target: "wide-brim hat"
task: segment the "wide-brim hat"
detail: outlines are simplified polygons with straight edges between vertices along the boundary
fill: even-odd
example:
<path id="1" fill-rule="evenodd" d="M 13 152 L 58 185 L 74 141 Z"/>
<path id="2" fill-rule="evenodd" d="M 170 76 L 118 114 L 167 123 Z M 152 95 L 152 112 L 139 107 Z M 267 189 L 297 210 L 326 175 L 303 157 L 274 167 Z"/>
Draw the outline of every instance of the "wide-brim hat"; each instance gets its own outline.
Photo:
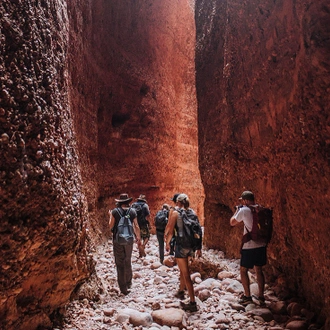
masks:
<path id="1" fill-rule="evenodd" d="M 137 198 L 137 202 L 138 201 L 148 202 L 146 200 L 146 196 L 142 194 Z"/>
<path id="2" fill-rule="evenodd" d="M 244 191 L 241 196 L 240 198 L 239 196 L 239 200 L 245 200 L 254 201 L 255 197 L 254 199 L 254 194 L 250 191 Z"/>
<path id="3" fill-rule="evenodd" d="M 120 195 L 119 199 L 115 199 L 116 202 L 123 202 L 121 203 L 125 202 L 129 202 L 132 201 L 133 198 L 132 197 L 128 197 L 128 194 L 120 194 Z"/>

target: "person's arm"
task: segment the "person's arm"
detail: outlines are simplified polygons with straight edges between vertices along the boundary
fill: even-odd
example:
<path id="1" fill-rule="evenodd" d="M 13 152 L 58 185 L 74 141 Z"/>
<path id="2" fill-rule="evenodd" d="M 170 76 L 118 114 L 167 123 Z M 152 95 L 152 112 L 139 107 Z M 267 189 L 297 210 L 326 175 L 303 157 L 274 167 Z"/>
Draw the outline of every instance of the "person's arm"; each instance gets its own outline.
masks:
<path id="1" fill-rule="evenodd" d="M 166 243 L 166 251 L 169 251 L 170 249 L 170 242 L 173 236 L 175 226 L 178 216 L 178 212 L 175 210 L 172 211 L 174 212 L 170 212 L 168 224 L 167 224 L 165 233 Z"/>
<path id="2" fill-rule="evenodd" d="M 112 210 L 108 210 L 110 211 L 108 212 L 110 217 L 109 220 L 109 225 L 111 231 L 113 227 L 114 227 L 115 221 L 115 220 L 112 214 Z"/>
<path id="3" fill-rule="evenodd" d="M 233 215 L 230 220 L 230 224 L 231 226 L 235 226 L 239 224 L 240 222 L 236 220 L 236 216 L 239 211 L 239 208 L 236 208 L 236 210 L 234 214 Z"/>
<path id="4" fill-rule="evenodd" d="M 169 233 L 169 227 L 167 223 L 165 230 L 164 236 L 167 237 Z M 175 209 L 171 207 L 169 211 L 168 218 L 169 219 L 170 219 L 174 210 Z"/>
<path id="5" fill-rule="evenodd" d="M 140 241 L 140 230 L 137 220 L 136 216 L 133 220 L 133 228 L 135 236 L 136 242 L 139 246 L 141 242 Z"/>

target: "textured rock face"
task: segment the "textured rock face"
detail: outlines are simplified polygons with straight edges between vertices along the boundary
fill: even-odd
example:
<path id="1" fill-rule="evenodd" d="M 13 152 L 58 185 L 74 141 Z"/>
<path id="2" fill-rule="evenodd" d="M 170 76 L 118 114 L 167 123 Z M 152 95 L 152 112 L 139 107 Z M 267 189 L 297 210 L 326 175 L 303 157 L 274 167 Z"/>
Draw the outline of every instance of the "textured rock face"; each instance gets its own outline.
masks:
<path id="1" fill-rule="evenodd" d="M 302 293 L 316 310 L 323 310 L 323 314 L 330 315 L 329 287 L 327 283 L 330 275 L 328 238 L 329 232 L 329 135 L 330 131 L 329 110 L 329 35 L 330 6 L 328 2 L 324 0 L 319 2 L 303 1 L 298 2 L 287 1 L 198 1 L 196 11 L 197 37 L 197 90 L 199 109 L 199 131 L 200 167 L 206 195 L 205 212 L 205 236 L 208 246 L 221 248 L 229 255 L 239 256 L 239 244 L 242 228 L 231 229 L 228 222 L 238 197 L 244 189 L 254 190 L 259 203 L 274 207 L 275 237 L 269 248 L 269 260 L 271 265 L 285 272 L 293 288 Z"/>
<path id="2" fill-rule="evenodd" d="M 32 329 L 51 325 L 50 315 L 68 300 L 77 283 L 89 275 L 93 265 L 86 255 L 86 225 L 93 234 L 106 231 L 108 219 L 107 212 L 122 191 L 136 198 L 141 193 L 146 194 L 153 215 L 175 192 L 184 191 L 190 196 L 193 207 L 203 216 L 203 192 L 198 165 L 197 116 L 194 57 L 195 37 L 194 12 L 189 0 L 170 3 L 162 1 L 37 1 L 3 0 L 0 5 L 0 49 L 1 93 L 0 97 L 1 175 L 1 222 L 0 226 L 1 242 L 0 311 L 1 327 Z"/>
<path id="3" fill-rule="evenodd" d="M 194 56 L 195 36 L 194 11 L 189 1 L 119 1 L 98 0 L 93 2 L 92 6 L 80 1 L 69 1 L 70 27 L 70 48 L 71 104 L 73 109 L 83 175 L 91 215 L 106 229 L 108 207 L 114 207 L 114 199 L 123 191 L 136 198 L 142 193 L 146 195 L 153 217 L 158 209 L 176 192 L 184 191 L 190 196 L 192 205 L 202 217 L 204 196 L 198 166 L 197 115 Z"/>
<path id="4" fill-rule="evenodd" d="M 1 150 L 0 163 L 0 266 L 0 329 L 33 329 L 40 325 L 49 326 L 51 322 L 49 317 L 53 311 L 67 302 L 73 289 L 79 281 L 88 276 L 91 266 L 86 257 L 86 231 L 87 209 L 81 189 L 81 181 L 68 104 L 66 75 L 67 65 L 66 54 L 68 42 L 66 8 L 59 2 L 49 1 L 34 2 L 5 0 L 0 3 L 0 146 Z"/>

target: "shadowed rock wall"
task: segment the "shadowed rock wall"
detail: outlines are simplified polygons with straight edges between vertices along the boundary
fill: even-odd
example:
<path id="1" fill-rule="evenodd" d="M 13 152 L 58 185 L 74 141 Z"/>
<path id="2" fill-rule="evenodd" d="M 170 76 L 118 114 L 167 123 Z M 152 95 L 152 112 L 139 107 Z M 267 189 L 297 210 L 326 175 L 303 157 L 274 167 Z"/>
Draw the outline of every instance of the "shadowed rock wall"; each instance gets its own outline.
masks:
<path id="1" fill-rule="evenodd" d="M 0 220 L 0 329 L 35 329 L 39 325 L 50 326 L 51 322 L 49 318 L 54 311 L 66 303 L 77 283 L 88 276 L 92 267 L 86 256 L 86 231 L 87 209 L 81 186 L 81 180 L 68 98 L 67 69 L 68 23 L 65 4 L 58 1 L 22 1 L 2 0 L 0 6 L 0 146 L 1 151 L 0 164 Z"/>
<path id="2" fill-rule="evenodd" d="M 259 203 L 274 207 L 275 235 L 269 249 L 269 261 L 272 268 L 282 271 L 287 275 L 291 288 L 301 293 L 315 310 L 322 311 L 323 315 L 330 315 L 330 288 L 327 283 L 330 276 L 328 235 L 330 230 L 329 215 L 329 172 L 330 142 L 329 93 L 330 7 L 327 1 L 220 1 L 197 1 L 196 13 L 197 35 L 197 92 L 198 96 L 200 168 L 206 195 L 205 210 L 205 237 L 208 246 L 222 249 L 230 256 L 238 256 L 242 228 L 230 229 L 229 221 L 238 197 L 244 189 L 254 191 Z"/>
<path id="3" fill-rule="evenodd" d="M 122 0 L 118 1 L 99 0 L 91 2 L 69 1 L 70 26 L 70 70 L 71 86 L 70 91 L 83 173 L 90 214 L 105 230 L 108 220 L 107 210 L 114 207 L 114 200 L 123 191 L 136 198 L 142 193 L 146 195 L 153 216 L 165 201 L 171 203 L 169 199 L 176 192 L 184 191 L 190 196 L 192 206 L 197 209 L 202 218 L 204 196 L 198 166 L 197 107 L 196 103 L 194 54 L 195 40 L 194 8 L 190 5 L 190 1 L 150 1 Z"/>

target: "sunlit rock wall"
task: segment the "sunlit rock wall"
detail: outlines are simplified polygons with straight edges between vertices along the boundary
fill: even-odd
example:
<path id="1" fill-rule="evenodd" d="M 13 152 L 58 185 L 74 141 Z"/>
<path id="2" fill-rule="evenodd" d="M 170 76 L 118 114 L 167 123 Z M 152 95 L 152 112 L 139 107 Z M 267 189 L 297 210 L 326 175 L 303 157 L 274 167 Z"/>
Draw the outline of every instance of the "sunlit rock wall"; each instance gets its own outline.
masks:
<path id="1" fill-rule="evenodd" d="M 81 180 L 67 90 L 68 21 L 65 4 L 61 1 L 28 1 L 1 0 L 0 6 L 0 206 L 0 329 L 36 329 L 39 325 L 43 328 L 51 325 L 51 316 L 67 302 L 77 283 L 88 276 L 91 267 L 86 255 L 86 231 L 87 209 L 81 187 Z"/>
<path id="2" fill-rule="evenodd" d="M 195 42 L 194 8 L 191 1 L 170 1 L 120 0 L 114 1 L 98 0 L 93 2 L 69 1 L 70 25 L 70 76 L 71 82 L 70 95 L 74 116 L 83 175 L 90 214 L 96 220 L 93 224 L 94 228 L 101 226 L 106 230 L 108 218 L 107 211 L 114 206 L 114 200 L 123 191 L 136 198 L 141 194 L 145 194 L 151 210 L 152 218 L 164 202 L 172 203 L 169 199 L 176 192 L 185 191 L 191 198 L 191 204 L 202 216 L 204 198 L 198 166 L 197 108 L 195 86 L 195 66 L 194 62 Z"/>
<path id="3" fill-rule="evenodd" d="M 199 106 L 199 132 L 200 168 L 206 196 L 205 211 L 205 238 L 209 246 L 223 249 L 230 256 L 239 256 L 239 242 L 243 228 L 230 229 L 229 220 L 239 196 L 246 189 L 254 191 L 259 203 L 274 207 L 275 235 L 269 249 L 269 262 L 273 268 L 285 272 L 292 288 L 302 295 L 313 308 L 324 315 L 330 315 L 330 289 L 328 282 L 330 277 L 329 218 L 329 174 L 330 142 L 329 95 L 330 7 L 328 1 L 224 1 L 197 1 L 196 15 L 197 33 L 197 91 Z"/>

